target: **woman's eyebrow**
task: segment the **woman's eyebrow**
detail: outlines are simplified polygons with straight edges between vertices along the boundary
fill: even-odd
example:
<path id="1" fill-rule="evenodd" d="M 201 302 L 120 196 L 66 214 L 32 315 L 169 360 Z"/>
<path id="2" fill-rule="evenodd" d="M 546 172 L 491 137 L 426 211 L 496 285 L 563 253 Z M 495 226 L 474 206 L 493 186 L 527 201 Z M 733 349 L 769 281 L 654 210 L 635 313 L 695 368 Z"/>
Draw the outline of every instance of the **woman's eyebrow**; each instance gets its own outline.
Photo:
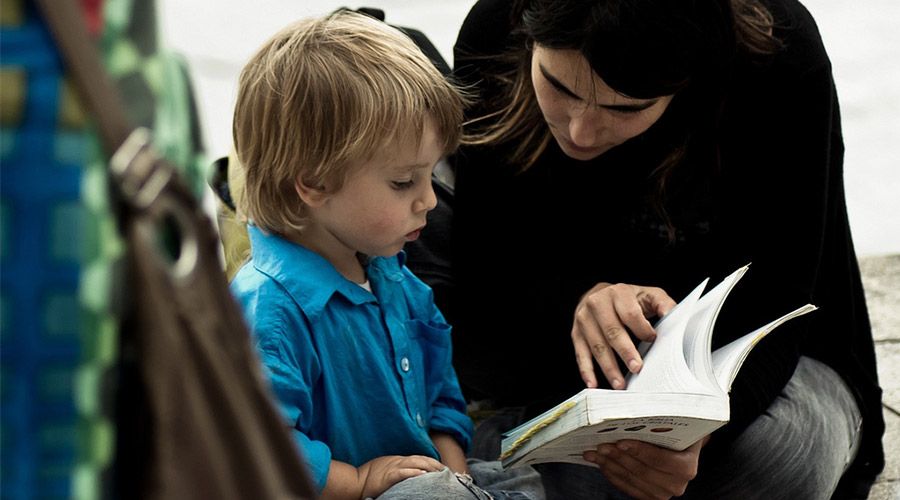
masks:
<path id="1" fill-rule="evenodd" d="M 641 111 L 650 108 L 658 102 L 658 99 L 651 99 L 651 100 L 628 104 L 597 104 L 597 106 L 614 111 L 635 112 Z M 575 93 L 563 84 L 556 78 L 541 64 L 539 64 L 539 69 L 544 77 L 556 88 L 570 97 L 580 100 L 585 100 Z"/>
<path id="2" fill-rule="evenodd" d="M 547 69 L 541 64 L 539 64 L 539 69 L 544 77 L 546 79 L 555 87 L 562 92 L 575 99 L 583 100 L 583 98 L 579 96 L 563 84 L 555 77 L 549 73 Z"/>

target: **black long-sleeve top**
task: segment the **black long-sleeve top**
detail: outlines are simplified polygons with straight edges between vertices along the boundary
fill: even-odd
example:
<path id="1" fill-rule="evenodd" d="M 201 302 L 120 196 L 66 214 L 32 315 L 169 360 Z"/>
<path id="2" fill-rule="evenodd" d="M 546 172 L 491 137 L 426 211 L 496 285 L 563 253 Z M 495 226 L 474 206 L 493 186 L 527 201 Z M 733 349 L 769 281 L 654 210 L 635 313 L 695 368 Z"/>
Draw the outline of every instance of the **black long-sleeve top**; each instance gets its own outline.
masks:
<path id="1" fill-rule="evenodd" d="M 648 200 L 656 190 L 650 172 L 670 149 L 673 127 L 678 127 L 676 100 L 659 121 L 645 133 L 588 162 L 569 159 L 553 141 L 535 165 L 521 174 L 504 147 L 463 147 L 452 160 L 457 173 L 451 240 L 454 287 L 437 295 L 454 328 L 454 362 L 468 397 L 490 397 L 505 405 L 524 405 L 539 412 L 582 388 L 569 335 L 578 299 L 598 281 L 660 286 L 678 301 L 706 276 L 716 282 L 740 266 L 751 262 L 750 270 L 731 293 L 717 321 L 713 349 L 809 301 L 820 310 L 781 327 L 757 346 L 741 369 L 731 391 L 731 420 L 703 452 L 706 461 L 766 410 L 790 378 L 801 355 L 811 356 L 834 368 L 850 385 L 864 417 L 864 442 L 850 476 L 869 484 L 883 467 L 881 397 L 875 367 L 874 346 L 846 211 L 843 183 L 843 148 L 839 107 L 829 61 L 816 26 L 808 11 L 795 0 L 772 0 L 770 8 L 775 18 L 775 34 L 785 45 L 767 64 L 738 63 L 728 90 L 722 121 L 717 128 L 719 162 L 713 166 L 710 155 L 689 155 L 669 184 L 666 210 L 677 232 L 670 240 L 665 225 Z M 487 76 L 497 71 L 495 56 L 506 48 L 511 27 L 508 1 L 479 0 L 463 24 L 455 49 L 455 75 L 477 97 L 470 118 L 483 113 L 498 89 Z"/>

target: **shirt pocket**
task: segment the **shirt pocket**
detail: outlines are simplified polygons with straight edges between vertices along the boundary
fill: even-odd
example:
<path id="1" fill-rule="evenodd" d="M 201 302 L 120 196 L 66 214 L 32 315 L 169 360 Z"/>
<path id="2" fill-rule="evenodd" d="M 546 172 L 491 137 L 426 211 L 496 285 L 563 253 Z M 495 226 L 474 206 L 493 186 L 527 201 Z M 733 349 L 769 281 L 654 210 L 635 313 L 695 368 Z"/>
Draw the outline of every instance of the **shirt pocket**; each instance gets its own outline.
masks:
<path id="1" fill-rule="evenodd" d="M 415 319 L 407 321 L 406 325 L 414 352 L 413 357 L 421 368 L 424 375 L 424 391 L 429 407 L 438 398 L 444 386 L 452 377 L 451 359 L 452 353 L 450 333 L 451 328 L 447 325 L 430 323 Z"/>

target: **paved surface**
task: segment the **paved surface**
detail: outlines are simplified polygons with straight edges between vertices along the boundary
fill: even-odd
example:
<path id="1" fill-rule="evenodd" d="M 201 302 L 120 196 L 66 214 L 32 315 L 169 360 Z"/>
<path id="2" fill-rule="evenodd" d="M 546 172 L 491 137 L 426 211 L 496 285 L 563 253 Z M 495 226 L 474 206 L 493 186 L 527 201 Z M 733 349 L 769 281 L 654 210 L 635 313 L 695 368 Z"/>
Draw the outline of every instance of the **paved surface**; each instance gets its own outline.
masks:
<path id="1" fill-rule="evenodd" d="M 876 353 L 878 360 L 879 381 L 884 390 L 884 413 L 887 429 L 883 441 L 887 456 L 885 469 L 869 496 L 869 500 L 900 500 L 900 254 L 895 255 L 862 257 L 860 261 L 871 321 L 876 341 Z"/>

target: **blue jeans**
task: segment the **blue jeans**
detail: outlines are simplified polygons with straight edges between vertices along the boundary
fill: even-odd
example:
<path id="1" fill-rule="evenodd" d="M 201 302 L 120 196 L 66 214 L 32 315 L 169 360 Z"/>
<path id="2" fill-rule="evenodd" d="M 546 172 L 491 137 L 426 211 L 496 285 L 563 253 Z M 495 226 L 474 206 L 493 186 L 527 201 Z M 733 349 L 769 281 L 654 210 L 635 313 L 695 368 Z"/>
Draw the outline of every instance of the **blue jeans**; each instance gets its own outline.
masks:
<path id="1" fill-rule="evenodd" d="M 428 473 L 399 482 L 381 495 L 377 500 L 418 500 L 422 499 L 437 500 L 543 500 L 544 496 L 541 478 L 535 470 L 529 467 L 503 470 L 498 461 L 485 461 L 470 458 L 468 462 L 470 475 L 456 474 L 446 467 L 443 471 Z"/>
<path id="2" fill-rule="evenodd" d="M 860 438 L 861 416 L 854 398 L 846 384 L 834 370 L 820 362 L 803 356 L 791 379 L 770 407 L 738 437 L 722 460 L 705 464 L 701 451 L 700 474 L 690 484 L 684 498 L 697 499 L 757 499 L 826 500 L 830 498 L 842 475 L 855 457 Z M 534 467 L 540 472 L 548 499 L 566 499 L 615 500 L 629 498 L 613 486 L 593 467 L 559 463 L 547 463 Z M 499 433 L 518 424 L 514 421 L 522 412 L 511 409 L 482 423 L 477 430 L 474 447 L 477 453 L 499 453 Z"/>

